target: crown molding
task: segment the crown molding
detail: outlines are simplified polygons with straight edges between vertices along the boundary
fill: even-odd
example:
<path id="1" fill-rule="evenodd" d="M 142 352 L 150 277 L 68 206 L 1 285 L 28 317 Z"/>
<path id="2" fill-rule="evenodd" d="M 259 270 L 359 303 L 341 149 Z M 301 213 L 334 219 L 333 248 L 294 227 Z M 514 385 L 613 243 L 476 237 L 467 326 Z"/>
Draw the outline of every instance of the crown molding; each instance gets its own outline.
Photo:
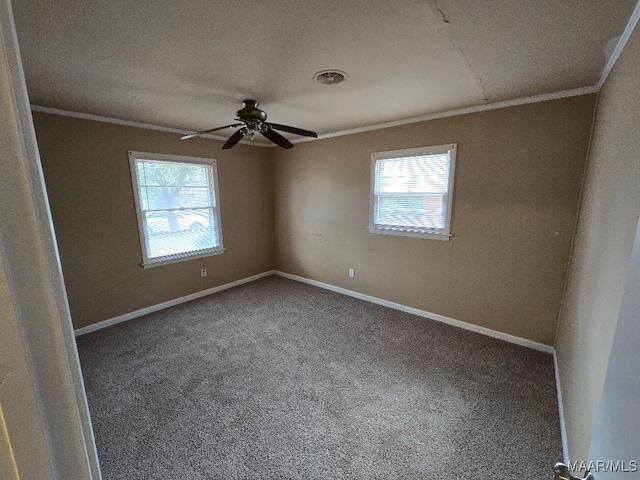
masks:
<path id="1" fill-rule="evenodd" d="M 317 140 L 365 132 L 369 131 L 450 117 L 534 103 L 596 93 L 599 91 L 599 87 L 595 85 L 568 90 L 491 103 L 434 113 L 416 117 L 349 129 L 318 135 Z M 57 109 L 35 105 L 31 105 L 32 111 L 102 122 L 122 125 L 184 135 L 192 132 L 178 129 L 119 119 Z M 316 140 L 316 138 L 304 137 L 291 140 L 294 144 Z M 214 135 L 201 135 L 204 138 L 224 141 L 228 138 Z M 253 143 L 253 145 L 268 148 L 275 146 L 273 144 Z M 243 140 L 239 143 L 252 144 L 248 141 Z"/>
<path id="2" fill-rule="evenodd" d="M 421 116 L 367 126 L 344 130 L 318 135 L 318 139 L 323 139 L 365 132 L 375 130 L 421 122 L 443 118 L 468 114 L 534 103 L 589 94 L 597 93 L 600 89 L 596 86 L 588 86 L 579 88 L 551 93 L 538 95 L 474 106 L 434 113 Z M 316 140 L 314 138 L 305 138 L 292 139 L 292 143 L 299 143 Z"/>
<path id="3" fill-rule="evenodd" d="M 183 135 L 192 133 L 194 132 L 174 128 L 155 125 L 139 122 L 119 119 L 83 113 L 64 110 L 36 105 L 31 105 L 31 111 L 75 118 L 87 120 L 120 125 L 127 126 Z M 216 135 L 201 135 L 200 138 L 203 138 L 222 141 L 225 141 L 229 138 Z M 246 140 L 242 140 L 238 143 L 263 147 L 268 147 L 272 146 L 256 142 L 252 142 Z"/>
<path id="4" fill-rule="evenodd" d="M 626 26 L 611 56 L 602 71 L 597 85 L 598 90 L 602 88 L 609 75 L 621 54 L 636 26 L 640 18 L 640 1 L 638 1 Z"/>
<path id="5" fill-rule="evenodd" d="M 451 110 L 415 117 L 349 129 L 318 135 L 317 139 L 304 137 L 291 140 L 293 144 L 354 134 L 437 119 L 529 104 L 570 97 L 596 93 L 600 91 L 616 63 L 640 19 L 640 0 L 638 0 L 629 20 L 613 52 L 602 71 L 599 80 L 596 85 L 503 101 Z M 184 135 L 192 132 L 174 128 L 77 112 L 35 105 L 31 105 L 31 111 L 115 124 Z M 240 143 L 269 148 L 275 146 L 272 144 L 265 144 L 241 140 Z M 202 135 L 201 138 L 225 141 L 226 137 L 214 135 Z"/>

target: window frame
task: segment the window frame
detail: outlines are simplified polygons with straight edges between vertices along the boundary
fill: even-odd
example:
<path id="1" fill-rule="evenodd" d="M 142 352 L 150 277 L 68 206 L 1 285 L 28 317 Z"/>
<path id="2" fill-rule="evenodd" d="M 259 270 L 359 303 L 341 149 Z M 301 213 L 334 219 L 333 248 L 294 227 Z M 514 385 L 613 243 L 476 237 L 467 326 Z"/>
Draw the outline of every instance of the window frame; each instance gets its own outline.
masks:
<path id="1" fill-rule="evenodd" d="M 128 152 L 134 200 L 142 259 L 141 265 L 144 269 L 190 260 L 202 258 L 224 253 L 223 238 L 221 224 L 221 211 L 218 185 L 217 164 L 216 159 L 167 154 L 133 151 Z M 168 255 L 156 258 L 147 258 L 147 239 L 145 235 L 144 218 L 140 196 L 140 184 L 136 166 L 138 161 L 161 161 L 188 164 L 198 164 L 210 166 L 210 181 L 212 186 L 215 203 L 213 210 L 217 235 L 219 242 L 219 246 L 213 248 L 178 254 Z"/>
<path id="2" fill-rule="evenodd" d="M 375 152 L 371 154 L 370 201 L 369 224 L 368 229 L 370 233 L 448 241 L 451 236 L 451 223 L 457 144 L 453 143 L 443 145 L 379 152 Z M 448 152 L 449 162 L 445 208 L 445 223 L 443 229 L 419 229 L 408 227 L 403 228 L 391 227 L 385 227 L 375 224 L 374 217 L 377 196 L 375 192 L 376 174 L 376 165 L 379 160 L 399 159 L 409 157 L 428 155 L 440 155 Z"/>

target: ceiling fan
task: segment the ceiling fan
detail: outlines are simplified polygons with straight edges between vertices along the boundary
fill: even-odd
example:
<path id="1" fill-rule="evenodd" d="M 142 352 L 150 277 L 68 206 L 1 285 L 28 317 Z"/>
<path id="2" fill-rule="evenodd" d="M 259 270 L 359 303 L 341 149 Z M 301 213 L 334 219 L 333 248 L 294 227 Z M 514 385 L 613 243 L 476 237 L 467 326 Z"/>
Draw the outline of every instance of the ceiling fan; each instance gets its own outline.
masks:
<path id="1" fill-rule="evenodd" d="M 237 119 L 240 123 L 231 124 L 226 126 L 211 129 L 183 136 L 181 139 L 185 140 L 217 131 L 232 128 L 240 127 L 223 145 L 222 149 L 229 149 L 236 145 L 245 135 L 253 140 L 257 132 L 272 142 L 281 147 L 287 149 L 293 148 L 294 145 L 286 138 L 277 132 L 276 130 L 295 134 L 305 136 L 317 138 L 317 133 L 311 131 L 289 126 L 274 123 L 266 122 L 267 116 L 266 112 L 259 110 L 257 101 L 248 99 L 243 101 L 243 108 L 236 112 Z"/>

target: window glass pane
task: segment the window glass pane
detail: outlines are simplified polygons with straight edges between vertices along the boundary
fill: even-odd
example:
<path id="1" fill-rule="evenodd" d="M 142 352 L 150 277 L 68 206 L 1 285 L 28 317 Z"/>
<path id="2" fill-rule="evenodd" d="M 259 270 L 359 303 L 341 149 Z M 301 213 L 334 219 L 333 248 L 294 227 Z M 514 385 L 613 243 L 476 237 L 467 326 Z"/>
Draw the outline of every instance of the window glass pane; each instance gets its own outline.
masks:
<path id="1" fill-rule="evenodd" d="M 151 210 L 182 209 L 187 208 L 212 207 L 212 200 L 208 187 L 192 186 L 187 187 L 169 186 L 141 186 L 140 190 L 143 201 L 142 209 L 146 211 Z"/>
<path id="2" fill-rule="evenodd" d="M 445 199 L 444 195 L 426 195 L 397 194 L 393 195 L 382 195 L 378 197 L 376 208 L 374 215 L 374 224 L 391 228 L 396 227 L 401 227 L 419 229 L 440 229 L 444 228 L 444 223 Z"/>
<path id="3" fill-rule="evenodd" d="M 452 168 L 452 149 L 448 146 L 425 149 L 423 154 L 419 149 L 403 152 L 388 152 L 389 158 L 383 158 L 384 153 L 376 154 L 378 158 L 374 161 L 373 182 L 373 203 L 371 223 L 373 229 L 391 230 L 402 232 L 448 234 L 448 212 L 450 199 L 449 178 Z M 431 154 L 436 148 L 441 151 Z"/>
<path id="4" fill-rule="evenodd" d="M 215 185 L 213 180 L 215 171 L 213 163 L 192 163 L 180 161 L 144 159 L 136 158 L 134 164 L 138 182 L 137 186 L 146 260 L 153 261 L 160 261 L 167 257 L 187 256 L 221 248 L 222 241 L 218 225 Z"/>
<path id="5" fill-rule="evenodd" d="M 139 160 L 138 163 L 139 176 L 141 185 L 185 186 L 209 186 L 208 165 L 162 161 L 150 160 Z"/>
<path id="6" fill-rule="evenodd" d="M 141 209 L 144 211 L 160 209 L 175 209 L 197 207 L 215 206 L 215 197 L 212 193 L 212 185 L 210 185 L 210 167 L 206 165 L 148 160 L 138 160 L 137 164 Z"/>
<path id="7" fill-rule="evenodd" d="M 445 193 L 447 188 L 447 181 L 449 157 L 447 153 L 380 160 L 375 164 L 378 171 L 376 186 L 376 193 L 401 193 L 418 192 Z"/>
<path id="8" fill-rule="evenodd" d="M 202 209 L 182 210 L 178 211 L 172 210 L 161 210 L 144 213 L 145 235 L 147 239 L 147 258 L 155 258 L 192 252 L 206 249 L 210 249 L 220 246 L 219 237 L 216 230 L 215 213 L 212 208 Z"/>

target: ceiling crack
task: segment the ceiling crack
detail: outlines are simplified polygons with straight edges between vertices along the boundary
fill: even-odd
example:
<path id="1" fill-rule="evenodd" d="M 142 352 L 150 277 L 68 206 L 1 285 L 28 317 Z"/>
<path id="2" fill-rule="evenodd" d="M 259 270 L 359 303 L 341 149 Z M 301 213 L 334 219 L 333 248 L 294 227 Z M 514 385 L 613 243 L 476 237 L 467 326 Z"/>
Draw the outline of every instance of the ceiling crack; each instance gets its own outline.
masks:
<path id="1" fill-rule="evenodd" d="M 450 22 L 441 8 L 438 2 L 438 0 L 432 0 L 432 3 L 435 11 L 441 16 L 442 20 L 445 24 L 450 24 Z"/>
<path id="2" fill-rule="evenodd" d="M 481 89 L 482 93 L 483 100 L 485 104 L 489 103 L 488 93 L 480 77 L 475 71 L 471 65 L 467 56 L 463 50 L 459 48 L 449 39 L 452 46 L 461 53 L 469 70 Z"/>
<path id="3" fill-rule="evenodd" d="M 485 104 L 489 104 L 489 95 L 483 83 L 481 78 L 473 68 L 466 54 L 462 48 L 456 45 L 452 39 L 444 32 L 440 29 L 452 24 L 440 6 L 438 0 L 430 0 L 429 3 L 432 7 L 432 11 L 436 13 L 440 18 L 442 22 L 440 25 L 436 25 L 435 28 L 439 35 L 446 39 L 454 49 L 462 55 L 467 68 L 482 91 L 482 99 Z"/>

